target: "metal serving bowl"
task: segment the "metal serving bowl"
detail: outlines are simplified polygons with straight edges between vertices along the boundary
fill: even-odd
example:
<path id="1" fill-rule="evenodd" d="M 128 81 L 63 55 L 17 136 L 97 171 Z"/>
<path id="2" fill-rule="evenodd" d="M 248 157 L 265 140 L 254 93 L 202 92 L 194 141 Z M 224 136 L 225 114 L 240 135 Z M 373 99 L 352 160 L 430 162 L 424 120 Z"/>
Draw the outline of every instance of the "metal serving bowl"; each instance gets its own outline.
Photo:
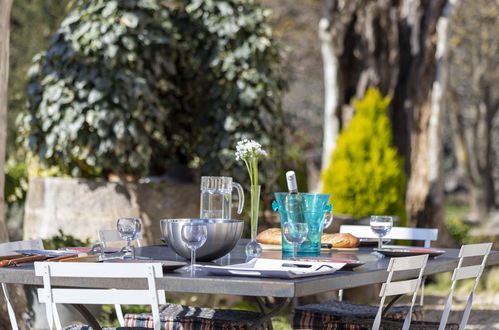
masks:
<path id="1" fill-rule="evenodd" d="M 204 245 L 196 250 L 196 260 L 203 261 L 210 261 L 221 257 L 230 252 L 234 247 L 241 236 L 244 228 L 244 222 L 240 220 L 214 219 L 160 219 L 162 235 L 168 246 L 172 248 L 177 254 L 187 259 L 190 259 L 190 249 L 182 239 L 181 233 L 183 224 L 188 222 L 203 223 L 207 224 L 207 239 Z"/>

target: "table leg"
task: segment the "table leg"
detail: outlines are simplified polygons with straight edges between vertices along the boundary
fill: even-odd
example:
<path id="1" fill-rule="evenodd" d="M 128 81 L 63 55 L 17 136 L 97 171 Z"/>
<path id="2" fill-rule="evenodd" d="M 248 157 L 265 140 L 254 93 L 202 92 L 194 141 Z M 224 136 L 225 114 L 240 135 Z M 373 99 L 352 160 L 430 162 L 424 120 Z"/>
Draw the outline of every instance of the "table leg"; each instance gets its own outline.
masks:
<path id="1" fill-rule="evenodd" d="M 85 319 L 88 323 L 89 326 L 91 326 L 93 330 L 102 330 L 101 326 L 99 324 L 95 318 L 85 306 L 81 304 L 72 304 L 72 305 Z"/>
<path id="2" fill-rule="evenodd" d="M 256 328 L 265 322 L 269 321 L 269 329 L 272 330 L 271 318 L 277 315 L 283 311 L 289 304 L 292 300 L 292 298 L 284 298 L 279 302 L 271 303 L 268 297 L 255 297 L 256 300 L 261 311 L 264 315 L 259 321 L 253 328 Z"/>

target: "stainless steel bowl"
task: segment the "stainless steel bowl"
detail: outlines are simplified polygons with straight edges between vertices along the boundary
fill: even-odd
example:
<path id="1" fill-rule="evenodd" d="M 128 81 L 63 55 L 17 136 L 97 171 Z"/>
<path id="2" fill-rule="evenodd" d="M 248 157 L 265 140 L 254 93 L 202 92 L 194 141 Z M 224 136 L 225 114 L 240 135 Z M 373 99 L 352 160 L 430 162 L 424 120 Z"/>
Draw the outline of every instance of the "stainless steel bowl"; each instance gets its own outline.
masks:
<path id="1" fill-rule="evenodd" d="M 207 239 L 204 245 L 199 248 L 196 252 L 196 260 L 203 261 L 210 261 L 221 257 L 230 252 L 234 247 L 241 236 L 244 228 L 244 222 L 240 220 L 212 219 L 160 219 L 162 235 L 168 245 L 179 255 L 190 260 L 190 249 L 182 239 L 181 234 L 183 223 L 190 222 L 205 223 L 207 226 Z"/>

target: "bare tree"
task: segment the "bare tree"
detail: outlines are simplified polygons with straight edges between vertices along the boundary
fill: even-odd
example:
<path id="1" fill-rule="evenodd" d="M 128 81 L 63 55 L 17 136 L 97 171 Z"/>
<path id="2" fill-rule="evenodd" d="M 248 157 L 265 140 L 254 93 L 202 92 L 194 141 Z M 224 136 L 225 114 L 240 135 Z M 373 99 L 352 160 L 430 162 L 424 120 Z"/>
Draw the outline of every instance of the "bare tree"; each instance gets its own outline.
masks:
<path id="1" fill-rule="evenodd" d="M 440 236 L 444 242 L 454 243 L 443 222 L 441 169 L 439 151 L 433 148 L 439 141 L 439 119 L 441 115 L 432 116 L 432 92 L 437 70 L 437 22 L 450 11 L 446 10 L 447 0 L 407 0 L 399 1 L 389 0 L 377 1 L 355 0 L 326 0 L 325 29 L 331 40 L 333 52 L 338 64 L 334 88 L 338 95 L 335 111 L 341 127 L 349 120 L 351 109 L 349 105 L 352 98 L 361 98 L 369 86 L 376 86 L 385 94 L 392 98 L 390 113 L 395 142 L 400 154 L 406 159 L 405 168 L 409 178 L 406 200 L 409 216 L 410 225 L 420 227 L 436 227 L 440 229 Z M 433 99 L 433 104 L 440 101 Z"/>
<path id="2" fill-rule="evenodd" d="M 453 135 L 456 157 L 464 172 L 470 192 L 470 200 L 471 212 L 468 218 L 473 221 L 485 222 L 489 218 L 489 213 L 495 209 L 494 166 L 498 161 L 497 156 L 498 135 L 494 136 L 494 122 L 497 118 L 499 107 L 499 2 L 484 0 L 463 0 L 463 4 L 457 12 L 454 18 L 455 23 L 451 28 L 451 48 L 449 56 L 449 70 L 452 77 L 449 82 L 448 102 L 450 119 L 453 127 Z"/>
<path id="3" fill-rule="evenodd" d="M 7 120 L 7 92 L 9 68 L 10 12 L 12 7 L 12 0 L 0 0 L 0 242 L 7 242 L 9 239 L 5 221 L 4 202 L 4 189 L 5 179 L 4 175 L 6 144 Z M 26 299 L 21 286 L 9 286 L 10 295 L 17 315 L 17 319 L 21 328 L 26 328 L 22 322 L 22 313 L 26 308 Z M 0 328 L 5 325 L 6 330 L 10 322 L 7 317 L 6 305 L 2 296 L 0 306 Z"/>

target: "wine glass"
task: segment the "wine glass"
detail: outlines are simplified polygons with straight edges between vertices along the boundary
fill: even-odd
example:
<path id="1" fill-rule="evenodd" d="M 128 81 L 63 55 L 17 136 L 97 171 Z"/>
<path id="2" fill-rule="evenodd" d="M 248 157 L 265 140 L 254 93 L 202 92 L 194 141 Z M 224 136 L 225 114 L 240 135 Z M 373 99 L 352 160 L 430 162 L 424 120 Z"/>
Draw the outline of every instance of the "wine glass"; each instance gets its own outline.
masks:
<path id="1" fill-rule="evenodd" d="M 381 249 L 382 247 L 382 237 L 383 237 L 388 234 L 393 226 L 393 217 L 389 216 L 371 216 L 370 221 L 370 225 L 371 229 L 374 233 L 374 234 L 378 236 L 378 248 Z"/>
<path id="2" fill-rule="evenodd" d="M 189 222 L 182 225 L 181 235 L 182 239 L 187 245 L 191 250 L 191 261 L 190 265 L 187 269 L 190 273 L 192 277 L 195 272 L 195 266 L 196 250 L 200 247 L 206 242 L 207 238 L 207 225 L 204 223 Z"/>
<path id="3" fill-rule="evenodd" d="M 130 244 L 133 240 L 137 239 L 141 231 L 141 218 L 119 218 L 117 221 L 117 229 L 122 239 L 126 240 L 127 244 L 125 250 L 125 254 L 123 257 L 124 259 L 127 258 L 135 259 L 135 252 L 134 247 Z M 130 252 L 130 257 L 126 256 L 126 252 Z"/>
<path id="4" fill-rule="evenodd" d="M 291 222 L 289 221 L 284 224 L 284 237 L 288 243 L 290 243 L 293 247 L 293 259 L 295 259 L 297 255 L 297 247 L 305 241 L 307 237 L 308 233 L 308 224 L 303 222 Z"/>

